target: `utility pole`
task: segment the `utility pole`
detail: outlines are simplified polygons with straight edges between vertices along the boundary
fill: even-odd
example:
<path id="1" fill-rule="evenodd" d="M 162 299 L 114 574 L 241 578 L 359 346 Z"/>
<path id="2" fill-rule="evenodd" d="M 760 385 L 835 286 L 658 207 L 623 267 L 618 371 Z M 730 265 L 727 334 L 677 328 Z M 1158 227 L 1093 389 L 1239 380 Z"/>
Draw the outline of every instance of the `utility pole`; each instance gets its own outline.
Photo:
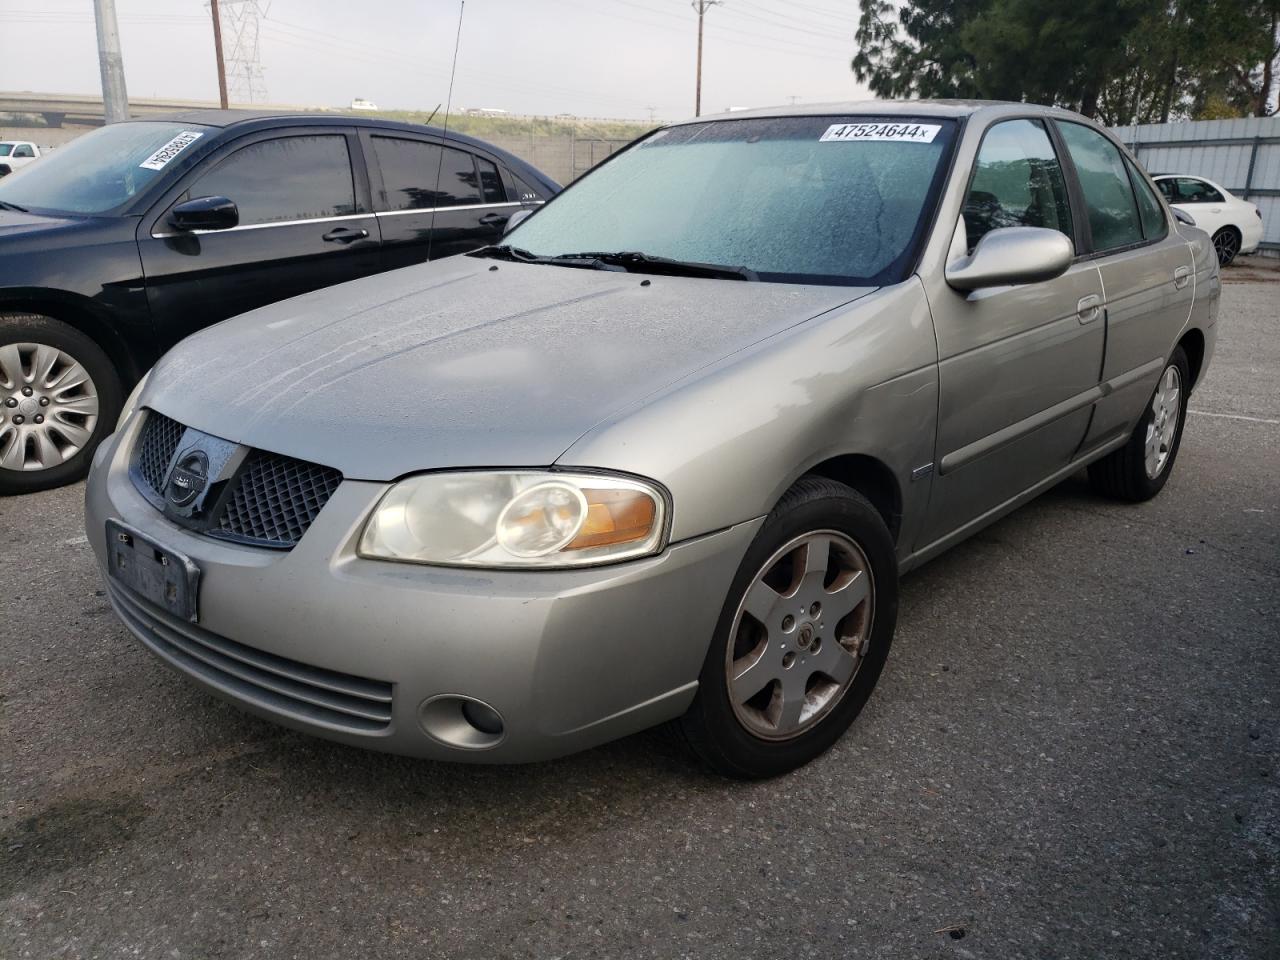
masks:
<path id="1" fill-rule="evenodd" d="M 211 0 L 211 7 L 217 71 L 220 105 L 223 110 L 228 109 L 228 100 L 226 76 L 221 31 L 221 24 L 219 8 L 219 0 Z"/>
<path id="2" fill-rule="evenodd" d="M 94 0 L 94 5 L 105 122 L 109 124 L 129 119 L 128 101 L 114 0 Z"/>
<path id="3" fill-rule="evenodd" d="M 701 91 L 703 48 L 703 22 L 706 11 L 711 7 L 723 3 L 723 0 L 692 0 L 692 6 L 698 14 L 697 70 L 696 75 L 695 116 L 700 116 L 701 110 Z"/>
<path id="4" fill-rule="evenodd" d="M 656 107 L 652 106 L 645 107 L 649 114 L 649 123 L 656 123 Z"/>

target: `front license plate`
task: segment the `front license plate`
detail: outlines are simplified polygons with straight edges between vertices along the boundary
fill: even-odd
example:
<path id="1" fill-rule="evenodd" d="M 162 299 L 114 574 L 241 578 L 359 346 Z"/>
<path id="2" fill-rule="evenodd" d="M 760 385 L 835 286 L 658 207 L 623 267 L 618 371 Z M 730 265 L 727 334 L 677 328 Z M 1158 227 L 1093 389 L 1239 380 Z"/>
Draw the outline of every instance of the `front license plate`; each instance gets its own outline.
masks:
<path id="1" fill-rule="evenodd" d="M 200 571 L 196 564 L 183 555 L 159 545 L 142 534 L 116 521 L 108 520 L 106 526 L 109 575 L 125 587 L 178 618 L 194 623 L 198 620 L 197 600 Z"/>

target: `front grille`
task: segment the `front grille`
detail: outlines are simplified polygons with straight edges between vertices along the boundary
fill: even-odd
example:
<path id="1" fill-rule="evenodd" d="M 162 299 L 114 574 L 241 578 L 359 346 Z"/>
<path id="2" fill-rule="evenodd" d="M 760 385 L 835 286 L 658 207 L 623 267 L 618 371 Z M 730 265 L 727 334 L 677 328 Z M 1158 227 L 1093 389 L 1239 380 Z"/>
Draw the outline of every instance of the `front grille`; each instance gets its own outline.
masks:
<path id="1" fill-rule="evenodd" d="M 137 472 L 150 488 L 155 497 L 161 498 L 170 463 L 185 431 L 184 427 L 175 420 L 153 411 L 149 411 L 137 443 L 134 465 Z"/>
<path id="2" fill-rule="evenodd" d="M 291 546 L 297 543 L 341 482 L 342 476 L 339 471 L 304 461 L 255 450 L 246 461 L 230 497 L 222 511 L 213 534 L 274 544 Z"/>
<path id="3" fill-rule="evenodd" d="M 392 715 L 392 684 L 316 667 L 244 645 L 180 620 L 142 600 L 115 582 L 108 581 L 109 597 L 120 618 L 145 645 L 175 667 L 240 700 L 290 718 L 348 732 L 373 735 L 389 728 Z"/>
<path id="4" fill-rule="evenodd" d="M 339 470 L 263 450 L 251 450 L 229 483 L 229 489 L 218 497 L 201 528 L 210 536 L 256 545 L 287 549 L 296 545 L 341 483 L 343 477 Z M 165 509 L 165 485 L 174 455 L 182 445 L 188 429 L 170 417 L 148 410 L 137 441 L 130 471 L 137 489 L 159 509 Z"/>

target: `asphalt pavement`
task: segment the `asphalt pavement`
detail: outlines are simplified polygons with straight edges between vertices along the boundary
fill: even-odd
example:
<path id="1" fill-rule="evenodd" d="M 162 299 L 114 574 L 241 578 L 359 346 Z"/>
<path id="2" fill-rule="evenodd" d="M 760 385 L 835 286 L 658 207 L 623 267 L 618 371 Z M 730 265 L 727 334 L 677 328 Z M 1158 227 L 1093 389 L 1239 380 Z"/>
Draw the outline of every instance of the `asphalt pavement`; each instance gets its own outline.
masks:
<path id="1" fill-rule="evenodd" d="M 550 764 L 502 768 L 447 765 L 367 753 L 284 731 L 203 694 L 148 655 L 113 618 L 82 532 L 82 487 L 0 501 L 0 958 L 663 958 L 1278 958 L 1280 945 L 1280 271 L 1228 270 L 1216 360 L 1196 394 L 1174 476 L 1157 500 L 1137 507 L 1106 502 L 1075 478 L 905 579 L 897 638 L 880 686 L 854 729 L 826 756 L 792 775 L 756 785 L 712 778 L 662 739 L 647 734 Z"/>

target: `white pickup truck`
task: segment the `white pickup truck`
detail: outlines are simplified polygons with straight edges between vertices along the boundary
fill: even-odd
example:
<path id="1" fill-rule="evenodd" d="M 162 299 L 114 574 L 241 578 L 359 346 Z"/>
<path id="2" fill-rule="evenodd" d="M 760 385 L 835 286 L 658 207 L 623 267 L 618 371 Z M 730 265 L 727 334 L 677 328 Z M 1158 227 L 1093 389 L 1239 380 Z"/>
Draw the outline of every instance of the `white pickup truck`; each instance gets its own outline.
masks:
<path id="1" fill-rule="evenodd" d="M 33 162 L 42 155 L 41 150 L 35 143 L 24 141 L 0 141 L 0 178 L 23 166 Z"/>

